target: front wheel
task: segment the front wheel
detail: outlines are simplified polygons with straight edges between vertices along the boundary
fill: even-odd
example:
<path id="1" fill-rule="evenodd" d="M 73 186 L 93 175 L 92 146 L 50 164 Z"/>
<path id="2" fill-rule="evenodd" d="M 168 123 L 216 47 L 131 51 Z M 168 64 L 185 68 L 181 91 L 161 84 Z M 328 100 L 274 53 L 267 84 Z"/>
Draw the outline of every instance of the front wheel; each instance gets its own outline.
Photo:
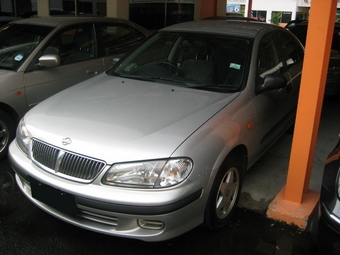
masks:
<path id="1" fill-rule="evenodd" d="M 243 174 L 244 170 L 242 166 L 241 158 L 236 155 L 229 155 L 219 170 L 216 176 L 210 192 L 208 200 L 205 211 L 204 220 L 204 225 L 209 229 L 213 231 L 219 230 L 225 226 L 231 217 L 236 208 L 238 200 L 240 196 L 243 178 Z"/>
<path id="2" fill-rule="evenodd" d="M 10 143 L 14 138 L 15 136 L 15 126 L 12 120 L 9 116 L 9 115 L 4 112 L 0 110 L 0 159 L 2 159 L 6 157 L 7 155 L 8 147 Z"/>

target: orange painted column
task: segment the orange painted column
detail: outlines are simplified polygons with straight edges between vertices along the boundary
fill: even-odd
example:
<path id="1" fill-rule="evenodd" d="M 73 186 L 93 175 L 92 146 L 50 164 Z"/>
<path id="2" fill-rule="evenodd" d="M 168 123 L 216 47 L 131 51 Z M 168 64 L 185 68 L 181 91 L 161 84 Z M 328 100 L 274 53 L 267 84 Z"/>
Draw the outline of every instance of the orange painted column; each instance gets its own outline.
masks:
<path id="1" fill-rule="evenodd" d="M 330 55 L 331 44 L 331 40 L 334 28 L 335 17 L 337 5 L 337 1 L 333 0 L 313 0 L 311 6 L 304 61 L 297 113 L 288 172 L 286 185 L 283 199 L 302 204 L 303 195 L 308 192 L 310 178 L 317 137 L 325 86 Z"/>

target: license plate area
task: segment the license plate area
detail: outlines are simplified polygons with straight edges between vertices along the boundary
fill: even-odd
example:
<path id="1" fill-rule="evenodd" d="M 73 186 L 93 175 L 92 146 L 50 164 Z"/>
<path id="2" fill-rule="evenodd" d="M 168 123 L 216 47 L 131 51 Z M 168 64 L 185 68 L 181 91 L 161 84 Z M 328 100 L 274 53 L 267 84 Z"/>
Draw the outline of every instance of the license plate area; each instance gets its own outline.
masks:
<path id="1" fill-rule="evenodd" d="M 30 183 L 31 187 L 32 197 L 49 206 L 61 212 L 73 217 L 77 217 L 77 212 L 75 196 L 60 190 L 54 188 L 41 182 L 34 179 L 35 178 L 30 178 Z"/>

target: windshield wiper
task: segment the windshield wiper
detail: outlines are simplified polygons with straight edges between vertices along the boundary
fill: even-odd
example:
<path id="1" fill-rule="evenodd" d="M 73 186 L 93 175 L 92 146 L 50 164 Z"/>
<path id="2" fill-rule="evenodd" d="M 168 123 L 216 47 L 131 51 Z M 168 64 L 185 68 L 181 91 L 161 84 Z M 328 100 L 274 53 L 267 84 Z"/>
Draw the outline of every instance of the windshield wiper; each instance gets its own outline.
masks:
<path id="1" fill-rule="evenodd" d="M 165 81 L 173 83 L 182 84 L 186 85 L 187 83 L 183 81 L 166 77 L 154 76 L 146 76 L 130 75 L 114 74 L 116 73 L 112 74 L 123 78 L 128 78 L 141 80 L 146 81 L 150 81 L 154 82 L 158 80 Z"/>
<path id="2" fill-rule="evenodd" d="M 147 81 L 155 81 L 149 78 L 149 77 L 134 75 L 125 75 L 113 73 L 115 74 L 112 74 L 122 78 L 127 78 L 140 80 Z"/>
<path id="3" fill-rule="evenodd" d="M 218 84 L 197 84 L 199 85 L 194 85 L 188 86 L 188 88 L 192 88 L 204 90 L 213 91 L 222 91 L 231 93 L 233 92 L 237 92 L 239 91 L 239 87 L 235 87 L 234 85 Z"/>
<path id="4" fill-rule="evenodd" d="M 174 83 L 182 84 L 186 85 L 188 84 L 187 82 L 176 79 L 164 77 L 154 76 L 150 76 L 149 78 L 153 80 L 159 80 L 166 81 Z"/>

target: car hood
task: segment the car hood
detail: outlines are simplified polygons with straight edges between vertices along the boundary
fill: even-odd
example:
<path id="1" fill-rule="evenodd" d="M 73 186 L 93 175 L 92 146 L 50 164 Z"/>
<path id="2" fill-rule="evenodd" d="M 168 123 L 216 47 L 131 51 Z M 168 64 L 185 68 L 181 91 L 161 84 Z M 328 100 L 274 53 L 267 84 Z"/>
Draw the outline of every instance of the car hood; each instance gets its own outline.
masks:
<path id="1" fill-rule="evenodd" d="M 0 81 L 4 81 L 8 78 L 7 77 L 12 75 L 17 72 L 14 72 L 16 71 L 1 69 L 0 67 Z"/>
<path id="2" fill-rule="evenodd" d="M 104 74 L 92 79 L 88 80 L 61 92 L 36 106 L 25 117 L 25 122 L 33 137 L 54 145 L 75 152 L 104 160 L 108 163 L 116 162 L 169 157 L 190 135 L 222 108 L 234 99 L 238 94 L 225 94 L 142 81 L 114 77 Z M 73 142 L 66 146 L 62 145 L 62 138 L 69 138 Z"/>

